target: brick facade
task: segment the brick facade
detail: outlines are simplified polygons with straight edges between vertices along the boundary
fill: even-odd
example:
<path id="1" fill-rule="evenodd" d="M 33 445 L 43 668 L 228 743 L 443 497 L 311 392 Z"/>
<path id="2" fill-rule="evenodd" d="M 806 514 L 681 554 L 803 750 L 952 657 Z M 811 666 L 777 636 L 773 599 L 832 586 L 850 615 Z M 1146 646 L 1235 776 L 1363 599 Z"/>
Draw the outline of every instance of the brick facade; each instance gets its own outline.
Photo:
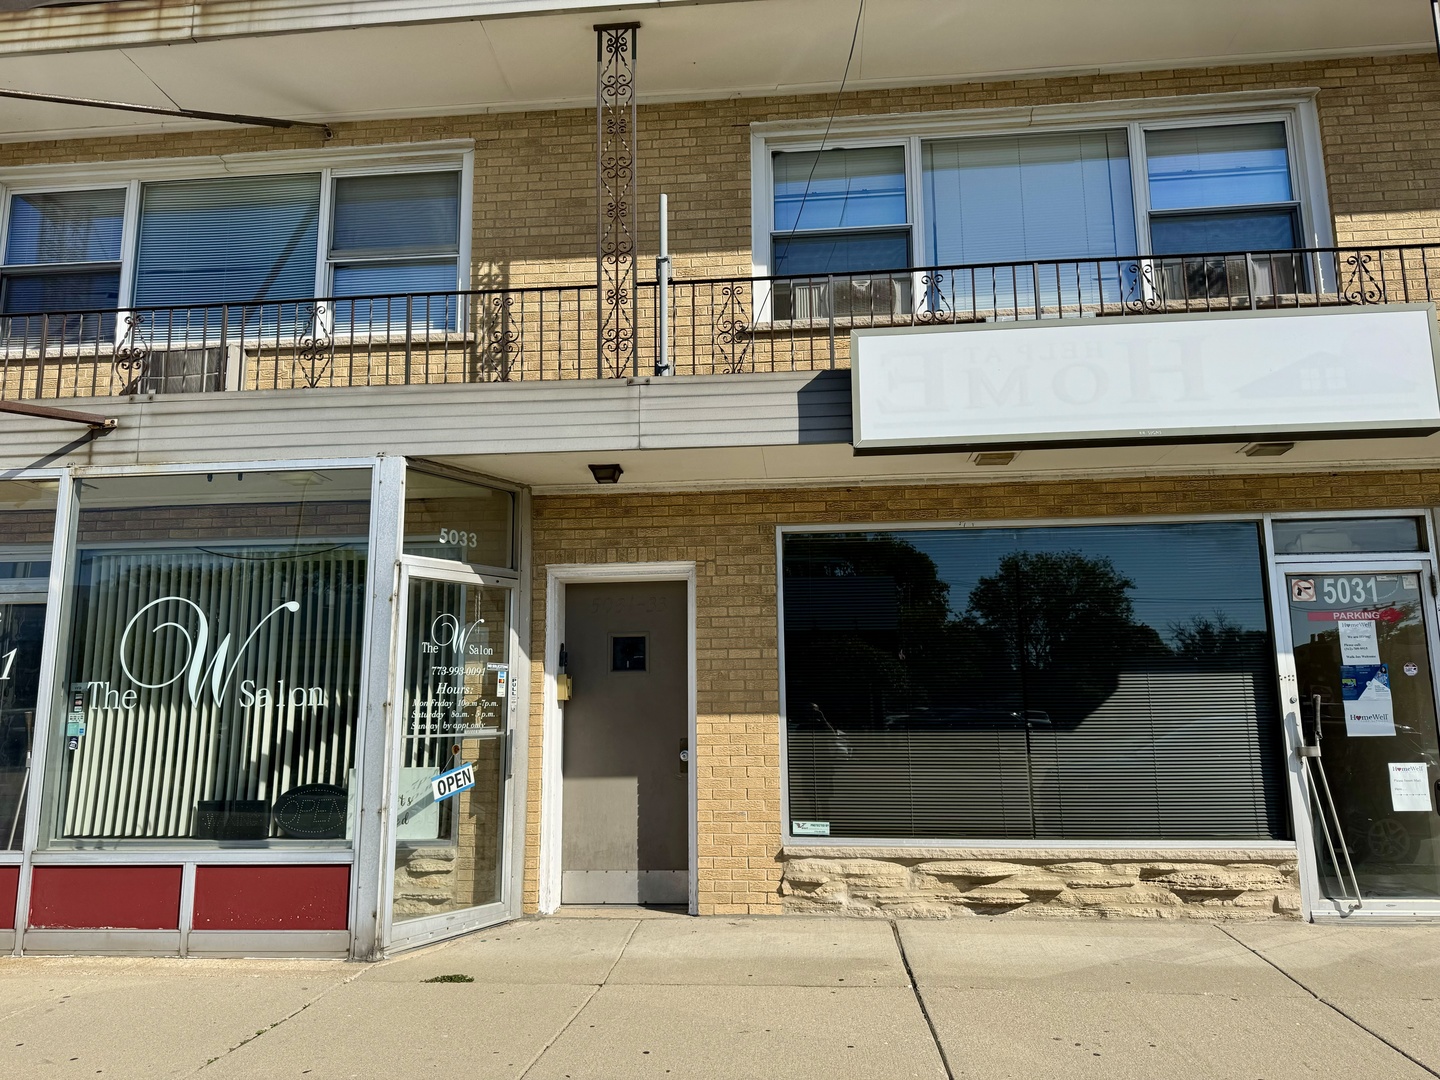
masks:
<path id="1" fill-rule="evenodd" d="M 699 793 L 699 902 L 701 914 L 764 913 L 814 905 L 793 886 L 815 886 L 815 859 L 804 859 L 808 880 L 786 883 L 791 902 L 782 893 L 779 694 L 775 530 L 779 525 L 961 521 L 972 522 L 1425 507 L 1440 503 L 1440 470 L 1243 475 L 741 491 L 536 496 L 533 506 L 532 655 L 536 660 L 531 703 L 525 909 L 537 909 L 542 710 L 540 660 L 544 655 L 546 567 L 550 564 L 693 560 L 697 567 L 697 743 L 694 763 Z M 1218 853 L 1197 853 L 1189 871 L 1178 862 L 1142 882 L 1140 863 L 1115 872 L 1135 878 L 1137 910 L 1156 911 L 1183 903 L 1208 903 L 1230 913 L 1292 913 L 1297 902 L 1293 859 L 1260 858 L 1253 867 Z M 1265 881 L 1245 886 L 1239 905 L 1217 903 L 1217 872 Z M 995 852 L 956 849 L 950 859 L 996 860 Z M 835 867 L 834 879 L 875 874 L 874 867 Z M 1050 861 L 1073 866 L 1079 855 L 1055 852 Z M 1161 892 L 1182 899 L 1161 902 Z"/>
<path id="2" fill-rule="evenodd" d="M 750 274 L 750 126 L 753 122 L 827 117 L 1028 106 L 1243 91 L 1315 87 L 1336 238 L 1341 244 L 1440 240 L 1440 212 L 1429 192 L 1440 182 L 1440 72 L 1431 54 L 980 82 L 846 93 L 838 102 L 833 96 L 778 96 L 642 106 L 640 110 L 639 163 L 640 265 L 648 266 L 656 244 L 658 194 L 670 194 L 672 251 L 679 278 Z M 392 145 L 450 139 L 474 139 L 473 288 L 585 283 L 594 280 L 594 111 L 577 109 L 341 123 L 328 144 L 312 131 L 249 128 L 0 145 L 0 166 L 198 156 L 347 146 Z"/>

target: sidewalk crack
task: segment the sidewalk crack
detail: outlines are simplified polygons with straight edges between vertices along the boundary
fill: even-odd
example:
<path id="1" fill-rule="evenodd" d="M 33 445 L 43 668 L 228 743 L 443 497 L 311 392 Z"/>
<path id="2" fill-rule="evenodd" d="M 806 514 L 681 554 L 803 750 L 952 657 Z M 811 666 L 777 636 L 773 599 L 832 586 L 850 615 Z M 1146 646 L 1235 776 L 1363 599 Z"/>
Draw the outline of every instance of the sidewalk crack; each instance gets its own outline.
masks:
<path id="1" fill-rule="evenodd" d="M 592 985 L 590 991 L 561 1028 L 551 1039 L 547 1041 L 528 1063 L 519 1075 L 518 1080 L 522 1080 L 529 1075 L 543 1057 L 565 1034 L 585 1010 L 601 989 L 605 986 L 627 950 L 640 925 L 640 920 L 635 920 L 615 959 L 597 984 Z"/>
<path id="2" fill-rule="evenodd" d="M 899 955 L 913 995 L 924 1019 L 945 1073 L 947 1080 L 956 1080 L 956 1075 L 952 1067 L 947 1053 L 940 1039 L 938 1031 L 924 998 L 919 988 L 904 945 L 898 922 L 891 919 L 890 923 Z"/>
<path id="3" fill-rule="evenodd" d="M 1431 1076 L 1440 1078 L 1440 1073 L 1355 1017 L 1351 1015 L 1338 1005 L 1313 990 L 1268 957 L 1234 935 L 1226 928 L 1217 924 L 1216 929 L 1276 971 L 1327 1008 L 1411 1062 Z"/>
<path id="4" fill-rule="evenodd" d="M 332 992 L 343 987 L 360 978 L 372 965 L 358 963 L 356 971 L 335 984 L 326 987 L 299 1007 L 233 1046 L 207 1061 L 196 1069 L 190 1075 L 197 1075 L 215 1063 L 223 1060 L 243 1047 L 269 1033 L 300 1014 Z"/>

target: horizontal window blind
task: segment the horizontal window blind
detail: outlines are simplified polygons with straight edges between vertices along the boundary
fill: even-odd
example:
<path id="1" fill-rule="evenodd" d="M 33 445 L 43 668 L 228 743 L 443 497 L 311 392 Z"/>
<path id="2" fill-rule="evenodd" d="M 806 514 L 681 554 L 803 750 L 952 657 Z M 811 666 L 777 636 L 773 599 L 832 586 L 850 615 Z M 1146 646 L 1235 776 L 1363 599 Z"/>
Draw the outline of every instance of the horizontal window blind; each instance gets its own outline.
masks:
<path id="1" fill-rule="evenodd" d="M 1153 211 L 1259 204 L 1290 201 L 1292 197 L 1285 126 L 1282 122 L 1211 126 L 1147 131 L 1145 138 L 1150 204 Z"/>
<path id="2" fill-rule="evenodd" d="M 791 820 L 827 822 L 830 836 L 885 839 L 1267 839 L 1286 834 L 1279 714 L 1257 526 L 1249 522 L 1170 525 L 787 535 L 783 541 L 787 739 Z"/>
<path id="3" fill-rule="evenodd" d="M 111 262 L 120 260 L 125 192 L 120 189 L 19 194 L 11 197 L 4 261 L 8 265 L 90 262 Z"/>
<path id="4" fill-rule="evenodd" d="M 245 304 L 314 297 L 320 197 L 320 174 L 166 182 L 146 185 L 142 193 L 135 284 L 135 304 L 164 306 Z"/>
<path id="5" fill-rule="evenodd" d="M 448 171 L 431 173 L 405 173 L 375 176 L 343 177 L 335 179 L 331 258 L 341 260 L 369 257 L 457 253 L 459 249 L 459 172 Z"/>
<path id="6" fill-rule="evenodd" d="M 840 229 L 907 224 L 904 147 L 890 146 L 801 152 L 781 152 L 772 154 L 774 190 L 774 229 L 777 234 L 799 230 Z"/>

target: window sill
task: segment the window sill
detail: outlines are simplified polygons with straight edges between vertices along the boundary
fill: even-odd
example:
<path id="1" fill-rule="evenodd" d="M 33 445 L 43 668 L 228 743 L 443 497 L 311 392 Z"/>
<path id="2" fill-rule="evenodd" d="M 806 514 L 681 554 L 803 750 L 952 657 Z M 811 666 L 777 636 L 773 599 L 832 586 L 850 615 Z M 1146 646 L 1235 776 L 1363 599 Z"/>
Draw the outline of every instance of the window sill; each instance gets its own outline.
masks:
<path id="1" fill-rule="evenodd" d="M 1070 859 L 1081 858 L 1092 852 L 1096 858 L 1163 859 L 1182 852 L 1186 857 L 1237 855 L 1248 860 L 1257 856 L 1280 859 L 1292 857 L 1298 848 L 1293 840 L 1247 841 L 1132 841 L 976 840 L 941 842 L 931 841 L 899 842 L 891 841 L 851 840 L 836 838 L 825 844 L 805 843 L 786 839 L 778 856 L 786 860 L 806 858 L 858 858 L 919 860 L 964 858 L 970 853 L 983 853 L 985 858 L 995 858 L 1008 853 L 1017 858 L 1031 859 L 1054 853 Z"/>

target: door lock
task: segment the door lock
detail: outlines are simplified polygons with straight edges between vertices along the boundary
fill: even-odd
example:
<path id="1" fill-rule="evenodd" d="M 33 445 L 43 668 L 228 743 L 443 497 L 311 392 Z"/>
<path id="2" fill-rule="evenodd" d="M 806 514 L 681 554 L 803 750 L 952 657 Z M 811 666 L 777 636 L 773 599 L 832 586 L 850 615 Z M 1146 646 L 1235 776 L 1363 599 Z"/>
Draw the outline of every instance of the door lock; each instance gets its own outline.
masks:
<path id="1" fill-rule="evenodd" d="M 688 774 L 690 758 L 690 752 L 688 746 L 688 739 L 683 738 L 679 740 L 679 750 L 678 754 L 680 765 L 680 774 L 684 775 Z"/>

